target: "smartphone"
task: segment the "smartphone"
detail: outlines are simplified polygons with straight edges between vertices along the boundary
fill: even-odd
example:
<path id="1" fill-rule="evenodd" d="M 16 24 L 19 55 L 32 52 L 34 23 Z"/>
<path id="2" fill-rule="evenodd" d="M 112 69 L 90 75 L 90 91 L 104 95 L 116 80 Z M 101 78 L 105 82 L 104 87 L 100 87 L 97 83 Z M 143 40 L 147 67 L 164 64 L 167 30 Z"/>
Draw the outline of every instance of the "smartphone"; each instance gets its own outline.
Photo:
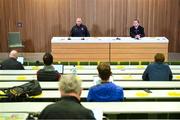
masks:
<path id="1" fill-rule="evenodd" d="M 153 92 L 148 89 L 143 90 L 148 93 L 152 93 Z"/>

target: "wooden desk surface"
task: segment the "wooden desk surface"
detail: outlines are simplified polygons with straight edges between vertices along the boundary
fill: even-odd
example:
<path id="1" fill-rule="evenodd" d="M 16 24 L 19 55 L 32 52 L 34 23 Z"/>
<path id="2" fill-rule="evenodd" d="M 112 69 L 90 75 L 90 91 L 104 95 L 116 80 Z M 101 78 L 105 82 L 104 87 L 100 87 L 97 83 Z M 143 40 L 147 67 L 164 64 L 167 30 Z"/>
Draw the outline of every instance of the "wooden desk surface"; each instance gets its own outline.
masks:
<path id="1" fill-rule="evenodd" d="M 135 82 L 129 81 L 117 81 L 113 83 L 115 83 L 115 84 L 120 86 L 124 88 L 130 88 L 137 89 L 142 88 L 140 89 L 153 88 L 161 89 L 164 88 L 179 89 L 180 87 L 180 82 L 173 81 L 167 82 L 166 81 L 160 82 L 154 81 L 156 82 L 148 81 L 133 81 Z M 58 89 L 58 82 L 40 82 L 40 84 L 43 90 L 44 89 Z M 23 84 L 28 82 L 0 82 L 0 88 L 10 88 L 10 87 L 22 85 Z M 89 81 L 85 81 L 87 82 L 82 82 L 82 88 L 87 89 L 88 89 L 94 85 L 94 83 Z"/>
<path id="2" fill-rule="evenodd" d="M 124 90 L 124 94 L 125 100 L 135 99 L 139 100 L 152 99 L 158 100 L 159 99 L 175 99 L 179 98 L 180 100 L 180 90 L 149 90 L 153 93 L 147 93 L 146 91 L 142 90 Z M 31 98 L 35 99 L 37 98 L 44 99 L 49 98 L 53 99 L 57 99 L 61 97 L 60 92 L 59 90 L 43 90 L 41 95 L 39 95 L 31 97 Z M 87 98 L 89 90 L 83 90 L 81 96 L 81 98 Z M 0 98 L 8 98 L 3 96 L 1 97 Z"/>
<path id="3" fill-rule="evenodd" d="M 72 39 L 68 41 L 69 37 L 53 37 L 51 41 L 52 54 L 54 55 L 54 59 L 60 61 L 104 61 L 108 62 L 113 61 L 153 61 L 154 54 L 158 52 L 165 54 L 165 57 L 168 58 L 168 45 L 169 41 L 167 38 L 163 37 L 146 37 L 142 38 L 139 40 L 128 37 L 118 37 L 120 39 L 116 39 L 117 37 L 89 37 L 82 39 L 81 37 L 71 38 Z"/>
<path id="4" fill-rule="evenodd" d="M 98 108 L 102 110 L 104 112 L 102 113 L 110 114 L 129 113 L 180 113 L 180 102 L 100 102 L 81 102 L 83 103 L 81 104 L 90 109 L 94 109 Z M 38 113 L 42 111 L 47 105 L 52 104 L 52 102 L 17 102 L 13 103 L 0 103 L 0 112 L 3 113 L 11 113 L 15 112 L 22 113 L 34 113 L 34 112 Z M 19 107 L 20 106 L 22 107 Z"/>

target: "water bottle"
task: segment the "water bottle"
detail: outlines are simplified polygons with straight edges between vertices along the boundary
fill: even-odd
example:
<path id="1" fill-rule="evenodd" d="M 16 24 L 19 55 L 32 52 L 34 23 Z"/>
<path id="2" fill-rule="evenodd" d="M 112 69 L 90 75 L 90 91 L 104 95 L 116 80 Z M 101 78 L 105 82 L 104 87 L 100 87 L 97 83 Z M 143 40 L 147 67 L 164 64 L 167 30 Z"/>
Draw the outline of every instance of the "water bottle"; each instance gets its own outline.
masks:
<path id="1" fill-rule="evenodd" d="M 71 70 L 72 73 L 75 77 L 77 74 L 77 70 L 75 66 L 75 64 Z"/>

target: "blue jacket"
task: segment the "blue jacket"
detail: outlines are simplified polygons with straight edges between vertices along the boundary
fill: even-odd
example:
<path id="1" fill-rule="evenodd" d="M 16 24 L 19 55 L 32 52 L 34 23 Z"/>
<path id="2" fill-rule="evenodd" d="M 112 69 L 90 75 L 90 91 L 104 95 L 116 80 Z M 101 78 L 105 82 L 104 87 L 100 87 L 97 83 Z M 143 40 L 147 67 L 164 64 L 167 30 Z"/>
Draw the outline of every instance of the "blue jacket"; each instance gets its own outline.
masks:
<path id="1" fill-rule="evenodd" d="M 109 102 L 118 101 L 122 101 L 124 98 L 123 88 L 120 87 L 111 82 L 106 82 L 108 83 L 102 83 L 98 85 L 91 87 L 88 94 L 87 101 L 98 102 Z"/>
<path id="2" fill-rule="evenodd" d="M 142 75 L 143 80 L 150 81 L 171 81 L 173 77 L 170 67 L 166 64 L 160 62 L 157 62 L 153 63 L 147 66 L 146 70 L 144 71 L 143 76 Z"/>

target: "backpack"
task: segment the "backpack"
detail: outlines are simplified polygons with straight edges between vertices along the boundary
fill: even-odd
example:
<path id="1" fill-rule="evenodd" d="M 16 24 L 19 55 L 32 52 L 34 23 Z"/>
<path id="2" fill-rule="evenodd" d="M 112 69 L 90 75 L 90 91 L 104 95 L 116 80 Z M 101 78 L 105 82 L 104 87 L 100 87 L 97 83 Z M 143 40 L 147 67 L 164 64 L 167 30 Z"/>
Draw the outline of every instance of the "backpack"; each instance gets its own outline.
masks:
<path id="1" fill-rule="evenodd" d="M 29 82 L 19 86 L 15 86 L 13 87 L 1 90 L 2 91 L 4 92 L 5 96 L 8 96 L 8 99 L 13 100 L 21 99 L 22 98 L 26 98 L 30 96 L 33 96 L 38 95 L 42 93 L 42 90 L 40 85 L 38 81 L 37 80 L 33 80 Z"/>

